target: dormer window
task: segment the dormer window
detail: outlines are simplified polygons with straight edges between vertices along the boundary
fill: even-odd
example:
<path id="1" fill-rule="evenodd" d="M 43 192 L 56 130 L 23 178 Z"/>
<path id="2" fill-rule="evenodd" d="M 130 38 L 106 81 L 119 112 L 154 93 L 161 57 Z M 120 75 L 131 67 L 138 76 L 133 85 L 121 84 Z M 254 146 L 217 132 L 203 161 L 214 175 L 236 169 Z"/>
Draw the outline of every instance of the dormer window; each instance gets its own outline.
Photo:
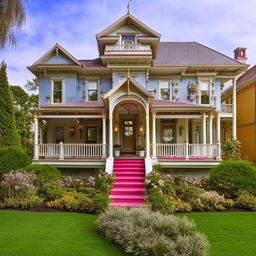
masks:
<path id="1" fill-rule="evenodd" d="M 124 50 L 130 50 L 134 49 L 135 41 L 135 36 L 131 35 L 126 35 L 122 36 L 122 44 L 124 48 Z"/>

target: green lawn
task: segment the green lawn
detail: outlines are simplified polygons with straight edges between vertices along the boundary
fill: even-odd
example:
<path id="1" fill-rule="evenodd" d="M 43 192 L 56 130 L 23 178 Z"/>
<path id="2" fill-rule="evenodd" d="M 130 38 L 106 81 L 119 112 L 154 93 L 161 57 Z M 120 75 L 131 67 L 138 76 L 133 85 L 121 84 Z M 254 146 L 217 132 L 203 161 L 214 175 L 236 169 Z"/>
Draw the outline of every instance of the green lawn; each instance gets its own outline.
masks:
<path id="1" fill-rule="evenodd" d="M 0 256 L 61 256 L 109 256 L 125 256 L 126 254 L 122 252 L 120 248 L 108 242 L 96 232 L 94 223 L 96 216 L 86 214 L 66 213 L 39 213 L 15 211 L 0 211 Z M 207 235 L 211 245 L 210 252 L 210 256 L 251 256 L 256 255 L 256 213 L 244 212 L 242 213 L 200 213 L 178 214 L 179 215 L 186 215 L 189 219 L 194 219 L 199 230 Z"/>
<path id="2" fill-rule="evenodd" d="M 210 256 L 252 256 L 256 255 L 256 212 L 237 212 L 232 213 L 224 212 L 222 213 L 194 213 L 184 214 L 190 219 L 194 219 L 196 223 L 199 230 L 207 235 L 210 242 Z"/>
<path id="3" fill-rule="evenodd" d="M 119 247 L 108 242 L 96 232 L 94 223 L 96 216 L 84 214 L 68 213 L 41 213 L 14 211 L 0 211 L 0 256 L 104 256 L 122 256 L 126 255 Z"/>

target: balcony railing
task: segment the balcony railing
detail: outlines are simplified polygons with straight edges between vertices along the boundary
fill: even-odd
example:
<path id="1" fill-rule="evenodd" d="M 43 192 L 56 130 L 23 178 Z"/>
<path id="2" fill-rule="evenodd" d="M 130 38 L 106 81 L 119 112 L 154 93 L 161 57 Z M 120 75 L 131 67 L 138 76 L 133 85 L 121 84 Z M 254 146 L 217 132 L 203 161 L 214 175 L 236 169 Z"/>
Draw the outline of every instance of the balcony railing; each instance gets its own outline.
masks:
<path id="1" fill-rule="evenodd" d="M 50 157 L 62 159 L 66 158 L 77 157 L 105 157 L 105 145 L 101 144 L 65 144 L 62 143 L 58 144 L 39 144 L 38 147 L 39 157 Z"/>
<path id="2" fill-rule="evenodd" d="M 151 51 L 150 45 L 106 45 L 105 47 L 105 51 L 148 51 L 152 52 Z"/>
<path id="3" fill-rule="evenodd" d="M 188 158 L 192 157 L 199 158 L 211 158 L 220 157 L 220 145 L 216 144 L 156 144 L 156 151 L 157 157 L 174 157 Z"/>
<path id="4" fill-rule="evenodd" d="M 233 108 L 232 104 L 222 104 L 221 107 L 221 112 L 228 113 L 232 113 L 233 109 Z"/>

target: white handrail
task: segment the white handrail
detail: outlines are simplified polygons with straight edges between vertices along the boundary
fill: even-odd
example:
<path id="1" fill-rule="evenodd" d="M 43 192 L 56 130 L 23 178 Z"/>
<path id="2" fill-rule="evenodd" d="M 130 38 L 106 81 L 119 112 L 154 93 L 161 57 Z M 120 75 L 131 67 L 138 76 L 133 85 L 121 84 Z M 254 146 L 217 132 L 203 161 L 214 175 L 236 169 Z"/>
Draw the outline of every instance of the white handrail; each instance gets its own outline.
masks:
<path id="1" fill-rule="evenodd" d="M 99 157 L 103 157 L 103 145 L 101 144 L 81 144 L 69 143 L 67 144 L 39 144 L 39 156 L 48 157 Z"/>
<path id="2" fill-rule="evenodd" d="M 146 50 L 150 51 L 151 50 L 150 45 L 106 45 L 105 48 L 106 51 L 116 51 L 114 50 L 121 51 L 125 51 L 142 50 Z"/>
<path id="3" fill-rule="evenodd" d="M 218 145 L 216 144 L 156 144 L 156 153 L 158 157 L 193 157 L 204 158 L 202 157 L 210 158 L 217 157 L 218 155 Z"/>

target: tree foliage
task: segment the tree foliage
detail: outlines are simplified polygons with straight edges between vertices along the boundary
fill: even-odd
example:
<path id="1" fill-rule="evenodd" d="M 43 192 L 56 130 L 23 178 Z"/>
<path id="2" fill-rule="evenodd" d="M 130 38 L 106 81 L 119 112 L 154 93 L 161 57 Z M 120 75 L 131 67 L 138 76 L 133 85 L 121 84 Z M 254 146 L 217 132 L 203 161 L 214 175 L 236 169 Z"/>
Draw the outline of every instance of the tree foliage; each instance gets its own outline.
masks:
<path id="1" fill-rule="evenodd" d="M 6 65 L 3 61 L 0 67 L 0 120 L 0 146 L 2 147 L 15 146 L 20 146 L 20 138 L 17 131 L 15 121 L 15 112 L 13 104 L 10 93 L 10 89 L 7 78 L 6 67 L 8 67 Z"/>
<path id="2" fill-rule="evenodd" d="M 21 139 L 21 145 L 29 155 L 32 155 L 33 149 L 33 137 L 32 128 L 33 118 L 29 110 L 29 109 L 37 106 L 38 104 L 38 95 L 29 95 L 19 86 L 10 86 L 12 99 L 15 107 L 15 114 L 16 126 Z"/>
<path id="3" fill-rule="evenodd" d="M 240 151 L 241 147 L 241 144 L 238 139 L 233 138 L 226 140 L 222 145 L 222 156 L 223 160 L 241 160 L 241 155 Z"/>
<path id="4" fill-rule="evenodd" d="M 37 79 L 36 77 L 32 79 L 32 81 L 27 80 L 26 85 L 25 83 L 25 88 L 29 91 L 36 91 L 39 87 L 39 82 L 38 77 Z"/>
<path id="5" fill-rule="evenodd" d="M 15 45 L 16 43 L 15 32 L 21 28 L 24 25 L 25 21 L 25 14 L 23 2 L 25 2 L 21 0 L 1 0 L 0 3 L 0 48 L 2 48 L 8 45 Z"/>

